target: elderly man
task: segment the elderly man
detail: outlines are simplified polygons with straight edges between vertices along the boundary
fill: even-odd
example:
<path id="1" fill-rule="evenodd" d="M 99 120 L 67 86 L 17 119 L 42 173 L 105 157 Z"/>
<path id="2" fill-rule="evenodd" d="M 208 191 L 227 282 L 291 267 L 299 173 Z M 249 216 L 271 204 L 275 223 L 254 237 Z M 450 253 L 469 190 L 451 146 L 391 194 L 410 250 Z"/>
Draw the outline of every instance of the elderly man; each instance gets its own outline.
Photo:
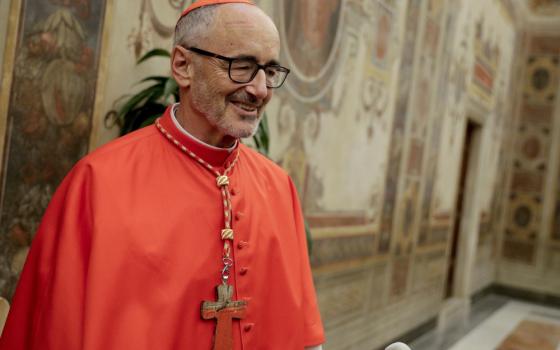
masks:
<path id="1" fill-rule="evenodd" d="M 271 19 L 247 0 L 198 1 L 186 10 L 178 23 L 171 65 L 173 74 L 180 88 L 180 103 L 168 109 L 156 124 L 112 142 L 81 160 L 65 179 L 53 198 L 34 241 L 13 301 L 13 306 L 0 342 L 0 349 L 66 350 L 79 349 L 93 350 L 250 349 L 319 349 L 324 340 L 306 249 L 303 220 L 295 188 L 286 173 L 269 160 L 241 144 L 238 139 L 253 135 L 274 89 L 282 85 L 290 70 L 279 65 L 279 35 Z"/>

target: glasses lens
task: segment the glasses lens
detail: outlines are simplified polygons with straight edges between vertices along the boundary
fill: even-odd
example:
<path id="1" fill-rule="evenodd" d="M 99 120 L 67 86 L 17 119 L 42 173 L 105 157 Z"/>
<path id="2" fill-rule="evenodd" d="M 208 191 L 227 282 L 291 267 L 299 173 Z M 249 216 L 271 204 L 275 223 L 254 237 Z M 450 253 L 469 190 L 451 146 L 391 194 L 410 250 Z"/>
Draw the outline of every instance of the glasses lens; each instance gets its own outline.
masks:
<path id="1" fill-rule="evenodd" d="M 253 60 L 240 59 L 231 60 L 229 75 L 232 80 L 237 83 L 249 83 L 255 76 L 259 69 L 259 65 Z M 276 65 L 263 67 L 266 77 L 266 85 L 270 88 L 276 88 L 281 86 L 289 73 L 289 69 Z"/>
<path id="2" fill-rule="evenodd" d="M 254 72 L 259 68 L 254 61 L 250 60 L 232 60 L 230 67 L 230 76 L 233 81 L 240 83 L 246 83 L 250 81 L 253 77 Z"/>
<path id="3" fill-rule="evenodd" d="M 278 66 L 270 66 L 265 69 L 267 86 L 271 88 L 276 88 L 282 85 L 287 75 L 287 71 L 284 67 Z"/>

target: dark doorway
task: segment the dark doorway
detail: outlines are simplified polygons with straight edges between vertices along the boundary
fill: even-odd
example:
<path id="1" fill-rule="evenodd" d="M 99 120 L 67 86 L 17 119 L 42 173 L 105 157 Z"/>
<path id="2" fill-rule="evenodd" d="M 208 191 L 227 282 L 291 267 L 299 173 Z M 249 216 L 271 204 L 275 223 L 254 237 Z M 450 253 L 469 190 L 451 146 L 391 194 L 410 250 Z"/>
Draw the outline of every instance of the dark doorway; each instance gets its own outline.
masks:
<path id="1" fill-rule="evenodd" d="M 475 166 L 473 166 L 478 158 L 478 154 L 481 130 L 481 126 L 471 120 L 467 120 L 461 162 L 460 175 L 455 207 L 455 211 L 450 252 L 447 275 L 447 280 L 445 293 L 445 297 L 448 298 L 455 296 L 455 291 L 457 268 L 458 262 L 460 237 L 463 221 L 470 218 L 467 208 L 469 201 L 469 194 L 473 192 L 473 182 L 471 179 L 474 175 Z"/>

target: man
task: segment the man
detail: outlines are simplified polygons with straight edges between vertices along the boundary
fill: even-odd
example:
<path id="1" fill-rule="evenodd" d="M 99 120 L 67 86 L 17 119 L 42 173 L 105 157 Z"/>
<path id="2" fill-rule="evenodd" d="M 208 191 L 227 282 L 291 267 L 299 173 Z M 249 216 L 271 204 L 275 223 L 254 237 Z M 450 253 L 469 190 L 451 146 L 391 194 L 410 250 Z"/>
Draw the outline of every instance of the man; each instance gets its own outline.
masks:
<path id="1" fill-rule="evenodd" d="M 272 96 L 273 89 L 281 86 L 289 71 L 278 64 L 279 35 L 271 19 L 247 0 L 204 0 L 190 6 L 178 22 L 172 60 L 172 73 L 180 88 L 180 104 L 172 107 L 154 125 L 114 141 L 81 160 L 65 179 L 52 200 L 37 234 L 23 272 L 0 344 L 0 349 L 170 350 L 175 349 L 320 349 L 324 336 L 311 277 L 301 211 L 294 186 L 288 176 L 276 165 L 238 142 L 239 138 L 251 136 L 256 130 L 264 108 Z"/>

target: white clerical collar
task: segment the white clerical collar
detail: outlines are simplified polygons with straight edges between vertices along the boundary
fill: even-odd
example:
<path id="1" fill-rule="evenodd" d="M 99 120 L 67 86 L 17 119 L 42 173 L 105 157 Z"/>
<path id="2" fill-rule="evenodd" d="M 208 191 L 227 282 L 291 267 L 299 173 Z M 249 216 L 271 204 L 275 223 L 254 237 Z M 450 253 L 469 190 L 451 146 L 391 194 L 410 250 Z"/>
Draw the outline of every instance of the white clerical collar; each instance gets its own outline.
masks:
<path id="1" fill-rule="evenodd" d="M 217 150 L 228 151 L 229 153 L 233 152 L 237 145 L 237 139 L 234 144 L 234 145 L 228 148 L 222 148 L 211 145 L 208 144 L 200 140 L 190 133 L 185 129 L 182 126 L 178 121 L 176 117 L 175 112 L 179 105 L 179 103 L 176 103 L 172 106 L 171 111 L 171 118 L 174 124 L 179 131 L 194 141 L 202 145 L 211 149 Z"/>

